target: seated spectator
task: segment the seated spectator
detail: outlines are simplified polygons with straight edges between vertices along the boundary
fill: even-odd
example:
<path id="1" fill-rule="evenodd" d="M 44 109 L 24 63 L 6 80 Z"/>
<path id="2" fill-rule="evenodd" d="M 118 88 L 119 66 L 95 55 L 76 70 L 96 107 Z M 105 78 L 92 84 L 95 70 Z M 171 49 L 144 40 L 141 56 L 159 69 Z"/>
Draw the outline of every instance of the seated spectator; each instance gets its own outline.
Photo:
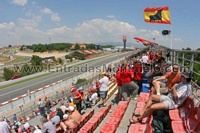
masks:
<path id="1" fill-rule="evenodd" d="M 92 90 L 91 88 L 90 93 L 89 101 L 92 102 L 93 106 L 95 104 L 97 99 L 98 99 L 98 95 L 93 88 Z"/>
<path id="2" fill-rule="evenodd" d="M 172 92 L 166 96 L 164 95 L 151 95 L 147 103 L 140 113 L 138 114 L 133 114 L 137 116 L 137 117 L 130 120 L 131 123 L 134 123 L 141 122 L 143 118 L 147 117 L 151 115 L 152 115 L 155 110 L 163 110 L 161 109 L 169 110 L 174 109 L 180 107 L 191 93 L 191 83 L 190 85 L 191 78 L 191 74 L 187 72 L 183 72 L 185 73 L 182 73 L 181 81 L 182 81 L 181 83 L 177 84 L 174 85 L 171 90 Z"/>
<path id="3" fill-rule="evenodd" d="M 56 110 L 55 110 L 57 117 L 58 115 L 61 121 L 63 118 L 64 113 L 60 108 L 56 108 Z"/>
<path id="4" fill-rule="evenodd" d="M 78 123 L 72 119 L 70 119 L 68 114 L 64 114 L 63 117 L 63 119 L 60 123 L 61 128 L 63 129 L 65 133 L 69 132 L 69 130 L 74 128 L 78 126 Z"/>
<path id="5" fill-rule="evenodd" d="M 10 127 L 6 121 L 0 121 L 0 133 L 12 133 L 11 129 L 10 128 Z"/>
<path id="6" fill-rule="evenodd" d="M 52 111 L 49 116 L 49 118 L 51 121 L 55 126 L 60 122 L 60 118 L 56 113 L 55 111 Z"/>
<path id="7" fill-rule="evenodd" d="M 79 112 L 80 114 L 82 109 L 81 107 L 82 99 L 82 98 L 81 94 L 78 92 L 76 88 L 72 88 L 71 90 L 73 97 L 73 101 L 76 105 L 76 107 Z"/>
<path id="8" fill-rule="evenodd" d="M 180 67 L 176 64 L 173 65 L 173 70 L 166 75 L 159 78 L 153 80 L 153 87 L 155 90 L 158 96 L 159 94 L 160 96 L 161 91 L 163 93 L 168 93 L 169 89 L 171 89 L 173 85 L 179 83 L 181 80 L 181 74 L 179 68 Z M 161 82 L 161 80 L 166 80 L 167 78 L 167 82 L 165 83 Z"/>
<path id="9" fill-rule="evenodd" d="M 63 114 L 67 108 L 62 101 L 60 108 L 62 110 Z"/>
<path id="10" fill-rule="evenodd" d="M 12 118 L 13 123 L 17 121 L 17 117 L 15 113 Z"/>
<path id="11" fill-rule="evenodd" d="M 42 133 L 47 133 L 45 132 L 52 133 L 56 133 L 56 128 L 54 124 L 50 121 L 49 121 L 46 119 L 42 119 L 42 123 L 44 123 L 42 127 Z"/>
<path id="12" fill-rule="evenodd" d="M 79 124 L 81 122 L 82 118 L 81 114 L 74 108 L 74 107 L 70 106 L 67 108 L 68 114 L 70 117 L 72 119 L 78 123 Z"/>

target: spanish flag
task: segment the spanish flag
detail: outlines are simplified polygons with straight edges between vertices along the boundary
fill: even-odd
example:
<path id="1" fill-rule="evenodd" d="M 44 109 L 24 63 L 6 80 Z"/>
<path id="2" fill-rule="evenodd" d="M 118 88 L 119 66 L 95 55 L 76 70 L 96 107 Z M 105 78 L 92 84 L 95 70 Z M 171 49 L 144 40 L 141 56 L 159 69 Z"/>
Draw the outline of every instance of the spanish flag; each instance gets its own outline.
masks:
<path id="1" fill-rule="evenodd" d="M 171 24 L 170 18 L 170 14 L 168 6 L 164 6 L 166 7 L 162 7 L 150 8 L 149 7 L 145 8 L 144 13 L 144 21 L 150 23 L 165 24 Z"/>

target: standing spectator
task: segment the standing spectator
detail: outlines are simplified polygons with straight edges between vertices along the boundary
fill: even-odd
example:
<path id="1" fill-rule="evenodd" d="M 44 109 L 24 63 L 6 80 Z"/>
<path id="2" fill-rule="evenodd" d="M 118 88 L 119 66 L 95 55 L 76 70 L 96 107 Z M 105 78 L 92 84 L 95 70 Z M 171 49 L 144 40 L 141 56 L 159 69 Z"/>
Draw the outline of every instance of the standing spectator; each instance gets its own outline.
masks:
<path id="1" fill-rule="evenodd" d="M 98 95 L 98 97 L 100 97 L 100 93 L 99 88 L 100 90 L 100 85 L 98 81 L 96 81 L 96 91 Z"/>
<path id="2" fill-rule="evenodd" d="M 148 56 L 144 53 L 142 56 L 141 61 L 143 64 L 146 64 L 148 60 Z"/>
<path id="3" fill-rule="evenodd" d="M 52 133 L 56 133 L 56 129 L 55 124 L 54 126 L 52 122 L 47 120 L 48 119 L 42 119 L 42 123 L 44 123 L 42 129 L 42 133 L 47 133 L 45 132 Z"/>
<path id="4" fill-rule="evenodd" d="M 132 95 L 133 98 L 135 98 L 138 92 L 139 87 L 138 86 L 134 81 L 132 81 L 134 76 L 132 70 L 128 68 L 126 63 L 125 61 L 122 65 L 122 69 L 120 74 L 123 88 L 122 96 L 124 101 L 125 100 L 126 102 L 128 94 L 131 95 Z"/>
<path id="5" fill-rule="evenodd" d="M 93 106 L 95 104 L 97 99 L 98 99 L 98 94 L 94 91 L 96 90 L 92 89 L 90 90 L 91 96 L 90 94 L 89 101 L 93 102 L 92 103 Z"/>
<path id="6" fill-rule="evenodd" d="M 11 129 L 10 128 L 10 127 L 7 122 L 4 121 L 0 121 L 0 133 L 12 133 Z"/>
<path id="7" fill-rule="evenodd" d="M 116 79 L 118 90 L 117 97 L 116 97 L 118 101 L 121 101 L 122 99 L 122 83 L 120 73 L 120 71 L 117 71 L 116 75 Z"/>
<path id="8" fill-rule="evenodd" d="M 71 91 L 73 95 L 73 100 L 76 105 L 77 109 L 79 112 L 80 114 L 81 112 L 81 105 L 82 101 L 81 94 L 75 89 L 77 88 L 72 88 Z"/>
<path id="9" fill-rule="evenodd" d="M 16 122 L 17 122 L 17 117 L 15 113 L 12 118 L 13 123 Z"/>
<path id="10" fill-rule="evenodd" d="M 142 89 L 142 65 L 141 65 L 139 60 L 134 60 L 133 73 L 134 71 L 134 79 L 133 79 L 135 83 L 136 83 L 139 87 L 138 93 L 139 95 Z"/>
<path id="11" fill-rule="evenodd" d="M 51 109 L 51 104 L 50 100 L 46 97 L 45 98 L 45 106 L 48 114 L 51 112 L 50 107 Z"/>
<path id="12" fill-rule="evenodd" d="M 102 105 L 105 106 L 107 105 L 105 104 L 108 90 L 109 80 L 107 76 L 106 78 L 106 72 L 103 72 L 101 73 L 102 77 L 99 81 L 100 85 L 100 96 L 102 99 Z"/>
<path id="13" fill-rule="evenodd" d="M 39 100 L 37 104 L 37 106 L 40 111 L 40 115 L 43 116 L 45 113 L 44 106 L 45 106 L 43 101 L 42 101 L 40 97 Z"/>

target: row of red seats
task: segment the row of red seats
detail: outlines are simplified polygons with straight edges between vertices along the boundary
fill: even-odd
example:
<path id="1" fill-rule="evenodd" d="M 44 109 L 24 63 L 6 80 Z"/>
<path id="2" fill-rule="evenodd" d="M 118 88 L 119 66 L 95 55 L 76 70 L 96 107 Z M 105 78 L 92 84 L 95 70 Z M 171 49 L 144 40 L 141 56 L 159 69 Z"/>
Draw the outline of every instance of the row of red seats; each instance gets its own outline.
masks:
<path id="1" fill-rule="evenodd" d="M 111 104 L 107 107 L 104 107 L 100 108 L 98 112 L 84 125 L 78 133 L 93 133 L 94 131 L 102 121 L 108 113 L 110 110 L 112 105 Z"/>
<path id="2" fill-rule="evenodd" d="M 128 100 L 129 101 L 120 101 L 113 112 L 112 112 L 110 116 L 103 127 L 101 128 L 100 133 L 115 133 L 118 126 L 127 108 L 130 101 L 130 97 Z"/>
<path id="3" fill-rule="evenodd" d="M 151 124 L 153 118 L 151 115 L 150 117 L 144 118 L 142 121 L 143 124 L 138 123 L 134 124 L 131 124 L 128 130 L 128 133 L 152 133 L 152 129 Z M 136 107 L 134 111 L 135 114 L 137 114 L 142 110 L 149 98 L 150 94 L 151 93 L 147 93 L 141 92 L 139 97 L 138 100 Z M 134 115 L 133 118 L 135 117 Z"/>
<path id="4" fill-rule="evenodd" d="M 169 113 L 170 118 L 172 122 L 171 124 L 173 132 L 176 133 L 176 132 L 181 133 L 195 133 L 199 131 L 200 131 L 200 108 L 194 106 L 194 101 L 189 97 L 188 97 L 185 102 L 183 106 L 179 108 L 174 110 L 170 110 Z"/>

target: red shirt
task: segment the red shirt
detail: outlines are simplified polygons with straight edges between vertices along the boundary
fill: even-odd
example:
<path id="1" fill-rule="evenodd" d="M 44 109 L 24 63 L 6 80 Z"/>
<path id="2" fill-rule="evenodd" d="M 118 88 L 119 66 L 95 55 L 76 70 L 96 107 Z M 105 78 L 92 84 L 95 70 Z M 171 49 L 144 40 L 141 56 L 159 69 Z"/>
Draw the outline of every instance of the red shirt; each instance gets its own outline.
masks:
<path id="1" fill-rule="evenodd" d="M 120 77 L 121 75 L 121 81 L 124 83 L 130 83 L 132 80 L 133 72 L 131 70 L 131 68 L 130 70 L 127 66 L 126 68 L 121 70 Z"/>
<path id="2" fill-rule="evenodd" d="M 79 99 L 78 98 L 79 102 L 82 102 L 82 96 L 81 93 L 77 92 L 75 93 L 75 97 L 79 97 Z M 80 96 L 80 97 L 79 96 Z"/>
<path id="3" fill-rule="evenodd" d="M 117 86 L 122 86 L 121 75 L 120 77 L 120 73 L 119 71 L 116 75 Z"/>
<path id="4" fill-rule="evenodd" d="M 99 89 L 100 88 L 100 84 L 98 83 L 96 83 L 96 89 Z"/>
<path id="5" fill-rule="evenodd" d="M 140 63 L 137 63 L 133 66 L 132 70 L 133 68 L 134 76 L 134 80 L 142 80 L 142 67 Z"/>

